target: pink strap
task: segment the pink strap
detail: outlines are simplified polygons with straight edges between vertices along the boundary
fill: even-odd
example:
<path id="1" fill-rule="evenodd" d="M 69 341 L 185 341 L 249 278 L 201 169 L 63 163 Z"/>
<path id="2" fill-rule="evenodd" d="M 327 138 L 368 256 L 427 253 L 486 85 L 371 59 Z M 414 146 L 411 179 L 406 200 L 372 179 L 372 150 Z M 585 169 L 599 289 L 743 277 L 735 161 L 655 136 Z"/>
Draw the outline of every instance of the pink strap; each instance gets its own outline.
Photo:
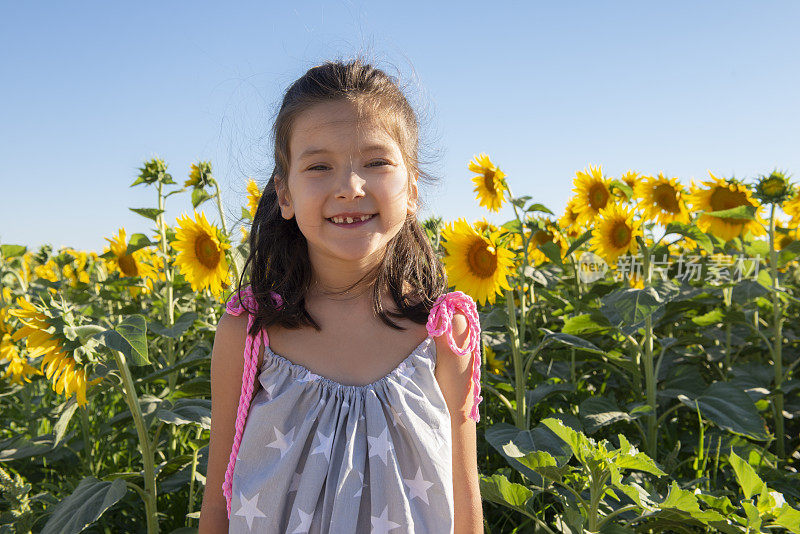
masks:
<path id="1" fill-rule="evenodd" d="M 248 316 L 247 336 L 245 344 L 242 384 L 235 425 L 235 435 L 222 489 L 226 500 L 228 518 L 230 518 L 232 489 L 232 478 L 235 464 L 241 442 L 242 435 L 254 390 L 258 354 L 262 344 L 266 345 L 269 343 L 267 334 L 265 329 L 261 329 L 258 334 L 254 336 L 249 333 L 256 317 L 251 312 Z M 257 310 L 257 303 L 253 295 L 251 286 L 247 286 L 242 291 L 241 300 L 239 294 L 234 294 L 226 304 L 226 311 L 231 315 L 238 316 L 247 311 L 242 304 L 242 300 L 253 313 Z M 280 296 L 274 291 L 270 293 L 276 307 L 280 308 L 283 302 Z"/>
<path id="2" fill-rule="evenodd" d="M 447 339 L 449 346 L 454 353 L 461 355 L 473 355 L 473 371 L 472 375 L 473 389 L 473 405 L 469 416 L 477 423 L 480 419 L 478 405 L 484 399 L 480 394 L 481 389 L 480 382 L 480 338 L 481 328 L 476 304 L 470 296 L 460 291 L 455 291 L 441 295 L 437 299 L 430 313 L 426 326 L 430 335 L 435 337 L 444 333 L 448 334 Z M 456 310 L 460 311 L 467 317 L 469 337 L 467 346 L 463 351 L 457 347 L 452 334 L 452 321 L 453 315 Z"/>

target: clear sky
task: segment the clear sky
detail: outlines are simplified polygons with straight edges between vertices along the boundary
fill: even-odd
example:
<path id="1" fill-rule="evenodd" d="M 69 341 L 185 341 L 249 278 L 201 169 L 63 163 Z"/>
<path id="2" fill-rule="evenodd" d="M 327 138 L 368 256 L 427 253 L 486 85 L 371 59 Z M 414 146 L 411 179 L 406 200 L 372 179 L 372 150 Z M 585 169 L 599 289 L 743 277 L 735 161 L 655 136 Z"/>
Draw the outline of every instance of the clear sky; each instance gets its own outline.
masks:
<path id="1" fill-rule="evenodd" d="M 561 215 L 577 171 L 599 163 L 607 175 L 617 177 L 629 168 L 649 175 L 662 171 L 686 184 L 716 175 L 753 178 L 777 167 L 798 176 L 800 163 L 800 2 L 499 2 L 366 2 L 342 0 L 329 2 L 0 2 L 0 241 L 37 247 L 43 243 L 100 251 L 117 229 L 148 233 L 152 223 L 127 209 L 155 206 L 154 188 L 130 187 L 144 161 L 159 155 L 182 184 L 193 161 L 210 160 L 222 188 L 230 222 L 244 203 L 247 176 L 264 183 L 271 167 L 267 133 L 284 89 L 309 68 L 327 59 L 346 58 L 364 49 L 383 67 L 409 83 L 409 98 L 424 115 L 422 140 L 435 160 L 432 170 L 444 178 L 437 187 L 423 189 L 431 215 L 502 222 L 512 216 L 507 210 L 495 215 L 477 206 L 467 163 L 483 151 L 506 172 L 515 195 L 529 194 Z M 170 221 L 191 207 L 188 196 L 171 196 L 167 212 Z M 202 207 L 217 220 L 211 202 Z"/>

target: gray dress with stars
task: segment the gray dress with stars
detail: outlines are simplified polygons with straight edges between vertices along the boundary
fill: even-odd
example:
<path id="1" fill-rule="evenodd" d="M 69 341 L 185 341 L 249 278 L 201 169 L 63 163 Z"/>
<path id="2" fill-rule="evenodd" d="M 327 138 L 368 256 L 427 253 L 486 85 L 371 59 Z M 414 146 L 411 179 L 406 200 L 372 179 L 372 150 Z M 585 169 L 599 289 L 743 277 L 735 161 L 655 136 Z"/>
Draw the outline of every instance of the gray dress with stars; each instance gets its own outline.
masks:
<path id="1" fill-rule="evenodd" d="M 239 444 L 232 454 L 232 475 L 230 479 L 229 533 L 392 533 L 452 533 L 454 521 L 450 414 L 434 373 L 437 352 L 433 335 L 428 335 L 391 373 L 368 385 L 348 385 L 320 376 L 276 353 L 264 342 L 263 363 L 256 371 L 256 383 Z M 447 315 L 447 295 L 440 297 L 442 306 L 432 311 L 428 326 L 429 334 L 437 332 L 437 318 Z M 482 398 L 475 394 L 476 404 Z"/>

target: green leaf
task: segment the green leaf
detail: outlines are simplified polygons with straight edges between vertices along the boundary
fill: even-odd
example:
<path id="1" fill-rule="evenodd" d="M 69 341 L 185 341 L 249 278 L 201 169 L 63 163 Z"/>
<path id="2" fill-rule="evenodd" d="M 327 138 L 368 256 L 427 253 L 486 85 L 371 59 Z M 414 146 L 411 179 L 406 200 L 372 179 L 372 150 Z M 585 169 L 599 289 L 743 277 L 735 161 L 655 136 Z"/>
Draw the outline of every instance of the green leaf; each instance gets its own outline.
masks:
<path id="1" fill-rule="evenodd" d="M 734 208 L 716 211 L 701 211 L 697 213 L 720 218 L 743 220 L 741 221 L 750 220 L 755 220 L 755 215 L 757 210 L 757 206 L 747 205 L 741 205 Z"/>
<path id="2" fill-rule="evenodd" d="M 800 241 L 793 241 L 787 246 L 782 249 L 778 252 L 778 267 L 781 268 L 785 266 L 788 263 L 792 261 L 800 255 Z"/>
<path id="3" fill-rule="evenodd" d="M 577 336 L 592 334 L 608 331 L 609 326 L 598 323 L 592 315 L 587 313 L 565 319 L 563 327 L 560 329 L 561 333 Z"/>
<path id="4" fill-rule="evenodd" d="M 105 511 L 123 498 L 127 491 L 126 483 L 121 478 L 111 482 L 101 481 L 93 477 L 83 478 L 73 493 L 56 505 L 51 516 L 41 531 L 42 534 L 75 534 L 79 533 L 102 516 Z"/>
<path id="5" fill-rule="evenodd" d="M 145 318 L 141 315 L 136 314 L 128 316 L 113 330 L 107 330 L 94 336 L 110 349 L 122 352 L 130 363 L 135 366 L 140 366 L 149 364 L 148 352 L 146 336 L 146 323 Z"/>
<path id="6" fill-rule="evenodd" d="M 590 229 L 583 234 L 574 241 L 567 251 L 564 256 L 567 257 L 580 247 L 584 243 L 589 240 L 592 236 L 592 230 Z"/>
<path id="7" fill-rule="evenodd" d="M 0 254 L 5 258 L 11 258 L 24 255 L 23 254 L 27 251 L 27 247 L 20 245 L 4 244 L 0 246 Z"/>
<path id="8" fill-rule="evenodd" d="M 575 456 L 583 462 L 590 447 L 590 443 L 584 435 L 563 424 L 560 420 L 552 418 L 547 418 L 541 421 L 541 424 L 548 428 L 565 442 Z"/>
<path id="9" fill-rule="evenodd" d="M 193 208 L 197 208 L 201 204 L 213 197 L 202 188 L 197 188 L 192 191 L 191 197 Z"/>
<path id="10" fill-rule="evenodd" d="M 176 425 L 196 424 L 205 429 L 210 429 L 211 417 L 211 401 L 206 399 L 186 398 L 177 400 L 172 407 L 159 409 L 156 415 L 163 422 Z"/>
<path id="11" fill-rule="evenodd" d="M 524 507 L 527 500 L 533 496 L 533 492 L 528 488 L 520 484 L 510 482 L 506 477 L 500 474 L 495 474 L 490 477 L 480 475 L 480 491 L 482 498 L 493 503 L 500 504 L 519 511 L 524 511 Z"/>
<path id="12" fill-rule="evenodd" d="M 624 421 L 629 422 L 635 419 L 629 415 L 629 414 L 619 409 L 613 401 L 607 398 L 601 397 L 589 397 L 580 404 L 579 411 L 585 432 L 588 434 L 592 434 L 601 428 L 610 425 L 619 421 Z"/>
<path id="13" fill-rule="evenodd" d="M 526 465 L 519 461 L 519 458 L 530 452 L 537 451 L 543 451 L 548 453 L 564 466 L 571 456 L 562 441 L 546 428 L 540 425 L 530 430 L 521 430 L 514 426 L 507 423 L 498 423 L 488 428 L 485 433 L 485 437 L 488 443 L 504 457 L 510 466 L 517 470 L 535 483 L 542 483 L 541 476 Z"/>
<path id="14" fill-rule="evenodd" d="M 151 323 L 150 330 L 156 334 L 174 339 L 178 339 L 195 323 L 193 322 L 199 318 L 198 314 L 194 312 L 186 312 L 178 317 L 173 325 L 169 328 L 157 323 Z"/>
<path id="15" fill-rule="evenodd" d="M 651 316 L 654 323 L 664 312 L 664 302 L 657 292 L 653 287 L 647 287 L 643 289 L 628 288 L 615 291 L 601 299 L 600 311 L 611 323 L 628 335 L 632 334 L 644 327 L 646 317 Z"/>
<path id="16" fill-rule="evenodd" d="M 55 436 L 53 444 L 54 447 L 58 445 L 63 439 L 69 427 L 69 423 L 71 419 L 78 407 L 78 405 L 74 397 L 71 397 L 67 402 L 56 423 L 53 428 L 54 434 Z"/>
<path id="17" fill-rule="evenodd" d="M 198 347 L 191 351 L 189 355 L 178 358 L 175 364 L 157 370 L 147 375 L 136 380 L 135 383 L 148 382 L 164 377 L 178 370 L 201 364 L 203 362 L 210 362 L 210 356 L 209 349 L 204 347 Z"/>
<path id="18" fill-rule="evenodd" d="M 671 222 L 666 227 L 665 232 L 665 236 L 669 234 L 679 234 L 689 238 L 696 242 L 702 249 L 708 253 L 713 253 L 713 243 L 707 234 L 694 225 L 678 222 Z"/>
<path id="19" fill-rule="evenodd" d="M 729 456 L 729 461 L 734 471 L 736 479 L 740 486 L 746 498 L 750 499 L 752 495 L 761 493 L 762 490 L 766 488 L 762 480 L 757 474 L 750 464 L 741 458 L 731 449 Z"/>
<path id="20" fill-rule="evenodd" d="M 127 252 L 130 253 L 143 248 L 153 246 L 158 246 L 158 242 L 152 242 L 145 234 L 139 233 L 135 233 L 130 236 L 127 248 Z"/>
<path id="21" fill-rule="evenodd" d="M 718 308 L 715 308 L 706 313 L 702 315 L 691 318 L 692 322 L 698 326 L 705 327 L 718 324 L 722 322 L 724 318 L 724 311 Z"/>
<path id="22" fill-rule="evenodd" d="M 158 216 L 165 211 L 155 208 L 128 208 L 132 211 L 150 220 L 157 221 Z"/>
<path id="23" fill-rule="evenodd" d="M 700 521 L 705 524 L 715 521 L 725 521 L 725 517 L 714 511 L 702 511 L 699 506 L 696 496 L 691 492 L 680 488 L 675 481 L 672 481 L 667 498 L 658 507 L 665 509 L 673 508 L 688 513 L 691 517 Z"/>
<path id="24" fill-rule="evenodd" d="M 785 504 L 780 508 L 778 510 L 775 518 L 772 522 L 783 527 L 794 533 L 800 533 L 800 511 L 797 510 L 791 507 L 787 504 Z"/>
<path id="25" fill-rule="evenodd" d="M 695 411 L 695 400 L 697 401 L 702 417 L 714 423 L 719 427 L 755 440 L 764 441 L 769 439 L 766 429 L 766 424 L 759 414 L 752 399 L 739 387 L 727 382 L 714 382 L 700 396 L 693 400 L 684 395 L 678 395 L 678 400 L 691 409 Z"/>
<path id="26" fill-rule="evenodd" d="M 51 433 L 32 438 L 31 440 L 19 436 L 10 438 L 0 443 L 0 462 L 12 460 L 17 460 L 34 456 L 40 456 L 54 448 L 54 435 Z"/>
<path id="27" fill-rule="evenodd" d="M 529 205 L 525 212 L 531 213 L 534 212 L 539 212 L 546 213 L 552 215 L 556 215 L 548 208 L 540 203 L 534 203 Z"/>
<path id="28" fill-rule="evenodd" d="M 532 408 L 536 406 L 540 402 L 550 395 L 557 392 L 575 392 L 575 385 L 573 384 L 563 382 L 559 383 L 546 382 L 536 386 L 533 390 L 527 390 L 526 393 L 527 404 Z"/>
<path id="29" fill-rule="evenodd" d="M 544 328 L 540 328 L 539 330 L 545 333 L 537 348 L 544 347 L 554 341 L 570 347 L 602 355 L 606 353 L 590 342 L 576 336 L 559 332 L 554 332 Z"/>
<path id="30" fill-rule="evenodd" d="M 564 265 L 562 261 L 561 251 L 561 247 L 552 241 L 548 241 L 548 242 L 538 245 L 537 249 L 541 250 L 550 261 L 553 264 L 563 269 Z"/>

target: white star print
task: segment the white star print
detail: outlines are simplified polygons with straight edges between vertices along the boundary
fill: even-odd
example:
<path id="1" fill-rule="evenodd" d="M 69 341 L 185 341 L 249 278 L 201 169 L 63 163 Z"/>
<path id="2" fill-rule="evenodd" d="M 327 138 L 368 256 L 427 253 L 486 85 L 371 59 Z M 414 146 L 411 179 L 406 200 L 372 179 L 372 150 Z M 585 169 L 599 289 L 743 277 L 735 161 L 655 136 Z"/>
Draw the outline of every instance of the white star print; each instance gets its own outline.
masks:
<path id="1" fill-rule="evenodd" d="M 269 387 L 265 388 L 264 388 L 267 395 L 268 399 L 272 399 L 273 397 L 273 392 L 275 388 L 275 383 L 269 385 Z"/>
<path id="2" fill-rule="evenodd" d="M 316 380 L 320 378 L 320 376 L 314 373 L 310 372 L 307 372 L 303 374 L 296 379 L 297 382 L 308 382 Z"/>
<path id="3" fill-rule="evenodd" d="M 379 517 L 371 516 L 372 530 L 371 532 L 374 534 L 379 533 L 386 534 L 391 530 L 400 527 L 400 525 L 388 520 L 388 504 Z"/>
<path id="4" fill-rule="evenodd" d="M 378 455 L 387 466 L 388 466 L 386 457 L 388 452 L 394 448 L 388 438 L 388 427 L 383 430 L 379 437 L 374 437 L 368 436 L 369 450 L 369 457 Z"/>
<path id="5" fill-rule="evenodd" d="M 419 498 L 429 505 L 427 492 L 430 487 L 434 485 L 432 482 L 426 481 L 422 478 L 421 467 L 418 467 L 417 473 L 414 479 L 403 479 L 404 483 L 410 488 L 411 492 L 409 500 L 413 500 L 414 496 Z"/>
<path id="6" fill-rule="evenodd" d="M 248 527 L 252 529 L 252 522 L 255 517 L 260 517 L 267 518 L 258 508 L 257 503 L 259 495 L 257 492 L 251 499 L 247 499 L 239 492 L 239 499 L 242 505 L 235 515 L 243 516 L 247 519 Z"/>
<path id="7" fill-rule="evenodd" d="M 392 415 L 393 422 L 396 427 L 399 426 L 404 429 L 406 429 L 406 427 L 401 418 L 400 419 L 400 415 L 394 408 L 394 406 L 390 405 L 390 408 Z"/>
<path id="8" fill-rule="evenodd" d="M 313 514 L 308 514 L 297 508 L 298 516 L 300 523 L 290 534 L 297 534 L 308 533 L 310 526 L 311 521 L 313 517 Z"/>
<path id="9" fill-rule="evenodd" d="M 271 447 L 280 449 L 282 459 L 288 448 L 294 443 L 294 434 L 295 428 L 293 427 L 288 433 L 284 434 L 279 431 L 277 427 L 273 426 L 277 438 L 266 446 Z"/>
<path id="10" fill-rule="evenodd" d="M 413 364 L 409 365 L 404 362 L 400 367 L 399 378 L 400 383 L 404 388 L 411 379 L 410 378 L 414 373 L 416 369 Z"/>
<path id="11" fill-rule="evenodd" d="M 319 441 L 319 445 L 314 449 L 311 452 L 309 456 L 317 453 L 321 453 L 325 456 L 327 461 L 330 461 L 331 450 L 332 446 L 333 436 L 333 431 L 330 436 L 326 436 L 321 432 L 317 432 L 316 436 Z"/>
<path id="12" fill-rule="evenodd" d="M 290 485 L 289 492 L 297 491 L 301 477 L 300 473 L 295 472 L 293 475 L 292 481 Z"/>

